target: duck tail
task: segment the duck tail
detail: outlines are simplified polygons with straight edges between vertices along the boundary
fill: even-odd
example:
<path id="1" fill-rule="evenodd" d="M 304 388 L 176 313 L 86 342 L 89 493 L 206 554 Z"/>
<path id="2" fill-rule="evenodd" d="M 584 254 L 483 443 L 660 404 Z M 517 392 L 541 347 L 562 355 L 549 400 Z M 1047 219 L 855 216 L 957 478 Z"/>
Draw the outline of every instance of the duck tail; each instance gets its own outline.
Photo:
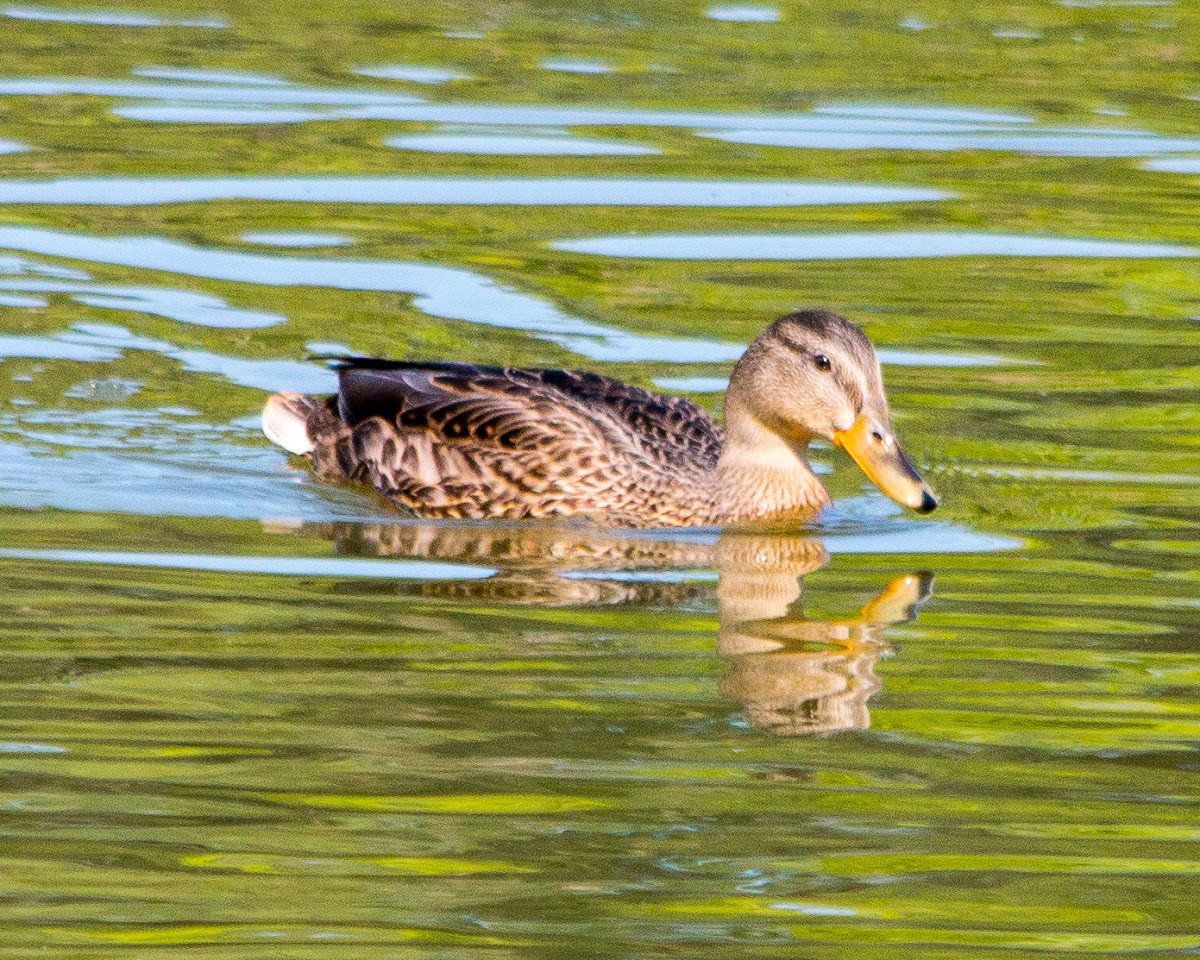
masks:
<path id="1" fill-rule="evenodd" d="M 280 392 L 272 395 L 265 405 L 262 416 L 262 430 L 270 440 L 290 453 L 297 455 L 306 455 L 314 450 L 315 444 L 308 430 L 309 417 L 323 403 L 315 398 L 292 392 Z"/>

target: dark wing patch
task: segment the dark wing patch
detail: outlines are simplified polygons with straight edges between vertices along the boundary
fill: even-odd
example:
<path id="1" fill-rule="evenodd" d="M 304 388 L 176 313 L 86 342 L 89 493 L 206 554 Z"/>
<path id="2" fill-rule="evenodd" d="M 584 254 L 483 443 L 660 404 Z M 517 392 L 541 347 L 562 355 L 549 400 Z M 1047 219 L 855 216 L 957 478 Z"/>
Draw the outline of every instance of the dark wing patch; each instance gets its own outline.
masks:
<path id="1" fill-rule="evenodd" d="M 710 415 L 685 398 L 663 395 L 594 373 L 554 370 L 528 371 L 538 376 L 546 384 L 588 405 L 602 405 L 646 442 L 648 452 L 658 460 L 676 462 L 681 455 L 713 467 L 720 454 L 723 441 L 722 432 Z"/>
<path id="2" fill-rule="evenodd" d="M 579 429 L 580 412 L 565 407 L 521 371 L 450 364 L 434 364 L 387 369 L 344 369 L 340 371 L 339 414 L 352 428 L 375 416 L 403 431 L 426 431 L 451 444 L 476 444 L 510 451 L 540 449 L 553 442 L 566 429 Z"/>
<path id="3" fill-rule="evenodd" d="M 467 364 L 414 364 L 358 358 L 343 361 L 336 367 L 339 378 L 338 408 L 341 418 L 352 427 L 373 415 L 391 421 L 401 410 L 437 396 L 441 391 L 434 388 L 431 377 L 440 372 L 466 381 L 485 372 L 500 372 Z"/>
<path id="4" fill-rule="evenodd" d="M 513 450 L 535 440 L 535 435 L 509 432 L 487 415 L 487 405 L 477 399 L 488 394 L 527 402 L 532 412 L 553 428 L 555 410 L 564 402 L 576 412 L 591 410 L 605 412 L 625 426 L 646 455 L 661 462 L 676 463 L 680 457 L 709 466 L 715 465 L 723 442 L 722 432 L 711 416 L 685 398 L 663 395 L 594 373 L 559 370 L 491 367 L 460 363 L 412 363 L 369 359 L 343 361 L 340 371 L 339 409 L 343 419 L 352 426 L 371 416 L 379 416 L 405 427 L 443 432 L 448 440 L 472 438 Z M 502 406 L 512 413 L 510 403 Z"/>

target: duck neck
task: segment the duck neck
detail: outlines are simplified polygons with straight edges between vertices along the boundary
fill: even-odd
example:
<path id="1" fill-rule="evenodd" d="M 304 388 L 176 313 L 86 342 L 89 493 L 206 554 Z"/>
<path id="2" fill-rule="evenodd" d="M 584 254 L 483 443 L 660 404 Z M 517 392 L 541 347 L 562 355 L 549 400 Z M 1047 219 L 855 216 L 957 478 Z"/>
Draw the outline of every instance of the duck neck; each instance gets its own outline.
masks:
<path id="1" fill-rule="evenodd" d="M 831 500 L 807 461 L 808 437 L 797 443 L 786 440 L 762 424 L 735 395 L 727 395 L 725 415 L 725 444 L 718 462 L 714 503 L 718 522 L 724 524 L 757 523 L 790 520 L 811 520 Z"/>

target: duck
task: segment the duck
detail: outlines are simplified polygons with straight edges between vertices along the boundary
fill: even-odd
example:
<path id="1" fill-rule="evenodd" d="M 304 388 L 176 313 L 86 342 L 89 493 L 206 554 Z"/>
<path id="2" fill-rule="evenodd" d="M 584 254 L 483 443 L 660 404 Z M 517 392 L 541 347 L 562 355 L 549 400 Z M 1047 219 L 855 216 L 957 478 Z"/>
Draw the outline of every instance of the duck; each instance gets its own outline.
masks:
<path id="1" fill-rule="evenodd" d="M 261 419 L 265 436 L 291 454 L 307 458 L 316 477 L 329 482 L 366 484 L 410 516 L 441 520 L 559 520 L 628 528 L 779 526 L 813 522 L 832 501 L 807 458 L 810 444 L 820 437 L 844 449 L 882 493 L 920 513 L 929 513 L 939 502 L 898 444 L 874 344 L 856 324 L 831 310 L 812 309 L 791 313 L 771 323 L 735 362 L 725 399 L 723 424 L 685 398 L 658 393 L 592 372 L 345 357 L 334 361 L 339 391 L 326 399 L 285 391 L 269 397 Z"/>

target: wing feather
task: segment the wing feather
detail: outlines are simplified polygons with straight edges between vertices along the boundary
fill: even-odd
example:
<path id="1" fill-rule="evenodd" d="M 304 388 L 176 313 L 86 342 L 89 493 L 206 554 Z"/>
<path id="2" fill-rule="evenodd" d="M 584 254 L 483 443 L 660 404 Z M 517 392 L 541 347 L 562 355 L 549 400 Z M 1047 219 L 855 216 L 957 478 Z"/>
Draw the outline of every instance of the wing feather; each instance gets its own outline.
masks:
<path id="1" fill-rule="evenodd" d="M 657 492 L 690 475 L 699 487 L 720 456 L 721 432 L 710 416 L 684 399 L 664 396 L 595 374 L 556 370 L 486 367 L 457 363 L 410 363 L 347 358 L 338 364 L 339 393 L 327 403 L 314 402 L 306 427 L 315 444 L 313 462 L 324 476 L 367 481 L 389 499 L 422 515 L 453 518 L 514 518 L 601 514 L 611 523 L 627 523 L 662 512 Z"/>
<path id="2" fill-rule="evenodd" d="M 569 404 L 535 379 L 504 370 L 455 365 L 417 365 L 389 368 L 343 368 L 340 373 L 339 414 L 353 434 L 354 453 L 371 483 L 387 497 L 422 514 L 465 518 L 552 516 L 587 510 L 589 496 L 623 479 L 603 450 L 613 441 L 599 421 L 575 404 Z"/>
<path id="3" fill-rule="evenodd" d="M 530 371 L 548 385 L 585 403 L 601 405 L 626 424 L 633 433 L 644 440 L 649 452 L 657 458 L 674 462 L 681 456 L 698 459 L 708 465 L 715 465 L 723 443 L 722 431 L 710 415 L 685 398 L 660 394 L 594 373 L 556 370 Z"/>
<path id="4" fill-rule="evenodd" d="M 408 416 L 402 425 L 436 429 L 453 400 L 487 395 L 518 400 L 517 406 L 553 424 L 556 411 L 565 407 L 605 414 L 626 427 L 633 441 L 641 441 L 650 455 L 674 461 L 681 455 L 714 465 L 724 442 L 721 429 L 710 415 L 685 398 L 663 395 L 591 372 L 493 367 L 459 363 L 412 363 L 369 359 L 344 361 L 341 368 L 339 406 L 343 419 L 352 425 L 370 415 L 390 416 L 400 400 Z M 540 435 L 502 436 L 501 445 L 511 449 L 520 448 Z M 454 423 L 450 430 L 462 431 L 462 426 Z M 479 423 L 489 423 L 485 415 Z"/>

